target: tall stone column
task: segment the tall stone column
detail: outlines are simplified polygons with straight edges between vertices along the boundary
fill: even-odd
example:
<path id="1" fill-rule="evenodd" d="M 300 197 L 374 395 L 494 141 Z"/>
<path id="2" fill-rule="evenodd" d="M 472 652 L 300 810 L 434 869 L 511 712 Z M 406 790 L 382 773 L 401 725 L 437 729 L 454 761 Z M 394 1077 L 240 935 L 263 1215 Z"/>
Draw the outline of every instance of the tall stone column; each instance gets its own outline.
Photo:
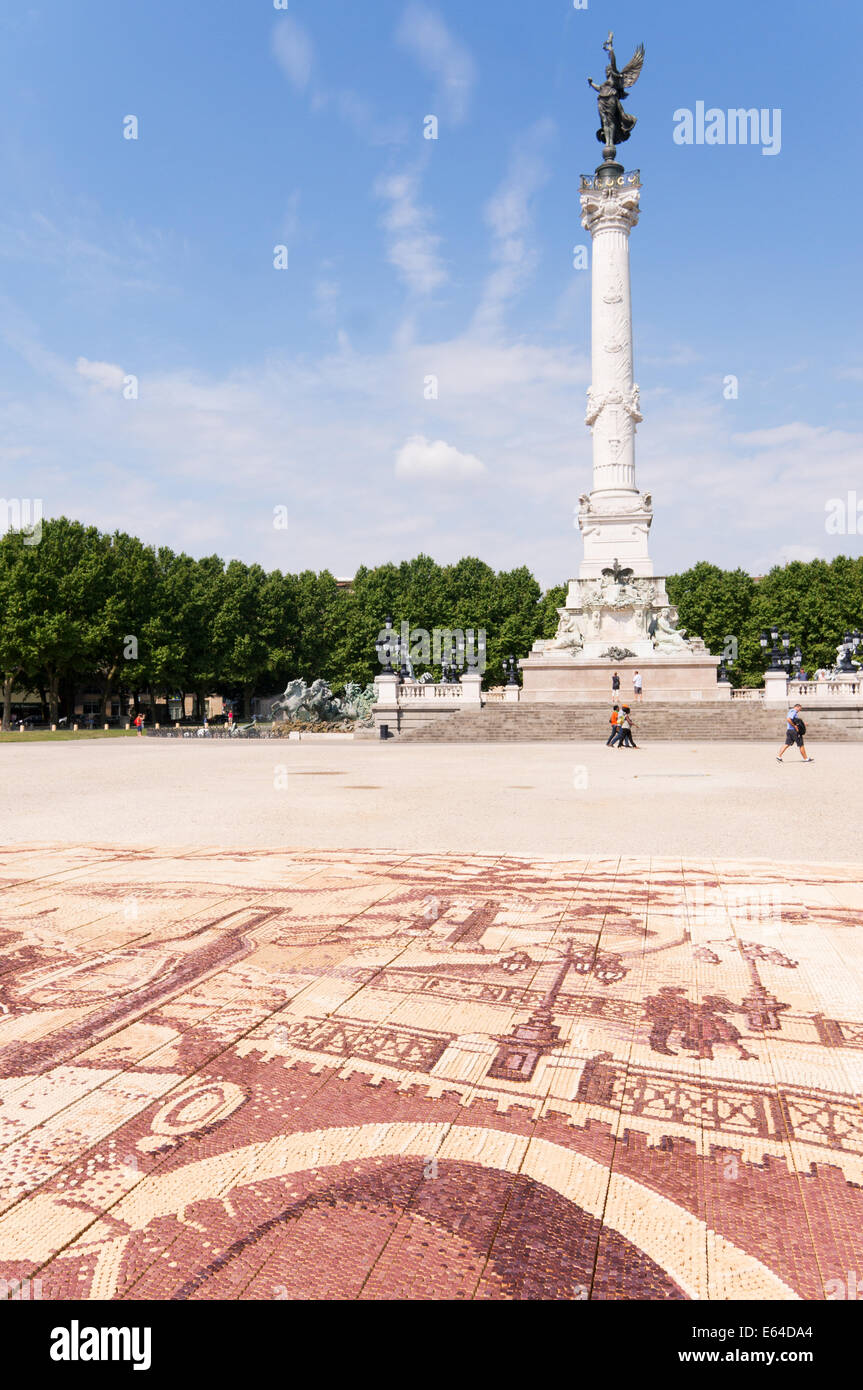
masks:
<path id="1" fill-rule="evenodd" d="M 589 389 L 586 421 L 593 434 L 593 486 L 590 494 L 582 497 L 578 520 L 584 542 L 584 557 L 579 574 L 582 579 L 596 578 L 616 558 L 639 578 L 654 575 L 648 552 L 648 534 L 652 518 L 651 498 L 640 495 L 635 482 L 635 430 L 642 418 L 639 408 L 639 391 L 633 380 L 633 342 L 628 235 L 639 219 L 639 174 L 625 174 L 620 164 L 601 165 L 594 176 L 583 176 L 581 192 L 582 223 L 592 236 L 592 383 Z"/>

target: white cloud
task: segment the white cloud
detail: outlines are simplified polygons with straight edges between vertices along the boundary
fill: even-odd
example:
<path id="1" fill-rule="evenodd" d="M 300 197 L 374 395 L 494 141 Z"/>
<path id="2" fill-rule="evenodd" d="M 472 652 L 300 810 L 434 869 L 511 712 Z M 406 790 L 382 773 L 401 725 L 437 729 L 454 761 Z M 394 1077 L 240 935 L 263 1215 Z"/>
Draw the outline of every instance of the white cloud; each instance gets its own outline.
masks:
<path id="1" fill-rule="evenodd" d="M 492 233 L 491 261 L 494 267 L 486 282 L 481 302 L 476 312 L 474 323 L 476 330 L 487 333 L 499 330 L 504 311 L 526 284 L 536 266 L 537 256 L 528 236 L 532 225 L 531 201 L 548 179 L 549 171 L 542 154 L 556 127 L 549 119 L 536 124 L 516 146 L 506 176 L 486 206 L 485 219 Z"/>
<path id="2" fill-rule="evenodd" d="M 842 438 L 841 432 L 829 430 L 826 426 L 815 427 L 801 422 L 791 422 L 784 425 L 753 431 L 734 434 L 732 438 L 735 443 L 758 449 L 786 448 L 790 445 L 798 446 L 825 445 L 836 447 L 838 439 Z"/>
<path id="3" fill-rule="evenodd" d="M 447 282 L 447 273 L 438 254 L 440 238 L 428 229 L 429 212 L 418 203 L 419 178 L 416 173 L 404 172 L 381 177 L 375 185 L 376 195 L 390 205 L 382 220 L 388 235 L 388 257 L 411 292 L 424 297 Z"/>
<path id="4" fill-rule="evenodd" d="M 395 473 L 398 478 L 427 481 L 464 481 L 482 476 L 486 471 L 485 466 L 480 459 L 473 455 L 464 453 L 440 439 L 433 442 L 421 435 L 414 435 L 409 438 L 399 451 L 396 458 Z"/>
<path id="5" fill-rule="evenodd" d="M 688 367 L 700 361 L 702 356 L 690 345 L 670 345 L 665 353 L 660 355 L 646 353 L 638 356 L 643 364 L 655 367 Z"/>
<path id="6" fill-rule="evenodd" d="M 38 209 L 9 223 L 0 223 L 0 258 L 43 265 L 52 269 L 62 268 L 65 285 L 87 296 L 88 308 L 97 300 L 104 300 L 128 290 L 152 294 L 164 292 L 165 286 L 158 276 L 170 255 L 176 255 L 176 239 L 157 228 L 142 229 L 130 218 L 112 222 L 108 230 L 99 218 L 100 209 L 94 202 L 86 203 L 82 212 L 80 200 L 71 211 L 65 207 L 51 218 Z"/>
<path id="7" fill-rule="evenodd" d="M 809 563 L 814 560 L 821 557 L 821 550 L 810 546 L 800 545 L 785 545 L 780 548 L 776 559 L 773 563 L 785 566 L 794 561 Z"/>
<path id="8" fill-rule="evenodd" d="M 225 374 L 164 370 L 157 359 L 135 361 L 142 385 L 140 400 L 126 401 L 116 388 L 122 368 L 114 363 L 59 358 L 14 319 L 3 328 L 6 341 L 33 365 L 33 389 L 25 395 L 0 397 L 0 495 L 16 491 L 10 482 L 25 465 L 30 493 L 43 499 L 45 516 L 65 515 L 199 554 L 233 552 L 247 560 L 296 572 L 308 567 L 349 575 L 359 565 L 398 561 L 424 549 L 446 563 L 470 552 L 501 568 L 524 562 L 545 585 L 576 574 L 582 546 L 573 522 L 578 495 L 590 485 L 591 442 L 583 421 L 589 360 L 570 346 L 472 337 L 425 341 L 418 330 L 377 354 L 354 350 L 346 339 L 329 354 L 254 361 Z M 859 538 L 828 536 L 824 527 L 826 499 L 862 490 L 863 436 L 797 422 L 734 436 L 735 411 L 713 400 L 677 390 L 655 399 L 637 436 L 637 483 L 653 493 L 656 515 L 650 546 L 658 571 L 670 573 L 703 559 L 762 573 L 781 558 L 859 551 Z M 292 524 L 285 533 L 271 524 L 275 504 L 288 504 Z M 429 373 L 439 377 L 439 398 L 427 401 L 422 386 Z M 326 279 L 334 270 L 323 262 L 318 271 Z"/>
<path id="9" fill-rule="evenodd" d="M 468 336 L 434 344 L 416 344 L 411 347 L 404 363 L 412 379 L 421 379 L 429 373 L 438 377 L 442 397 L 448 406 L 459 408 L 464 401 L 472 410 L 480 396 L 500 409 L 502 393 L 506 393 L 510 403 L 517 398 L 520 408 L 530 409 L 529 393 L 536 402 L 537 393 L 559 387 L 572 388 L 574 401 L 579 388 L 585 392 L 589 381 L 589 361 L 585 355 L 578 356 L 566 349 L 548 348 L 525 342 L 506 343 L 477 340 Z M 575 407 L 582 411 L 582 396 Z"/>
<path id="10" fill-rule="evenodd" d="M 377 120 L 370 103 L 351 89 L 326 90 L 315 77 L 317 59 L 313 41 L 305 29 L 294 20 L 285 16 L 278 21 L 273 31 L 271 42 L 272 53 L 296 92 L 307 96 L 311 111 L 316 114 L 331 109 L 371 145 L 402 144 L 407 140 L 408 127 L 404 117 L 390 122 Z"/>
<path id="11" fill-rule="evenodd" d="M 98 361 L 91 361 L 81 355 L 76 362 L 76 370 L 79 375 L 102 390 L 120 392 L 123 386 L 125 374 L 122 368 L 114 364 Z"/>
<path id="12" fill-rule="evenodd" d="M 431 114 L 443 114 L 454 127 L 466 118 L 476 78 L 476 67 L 469 50 L 455 38 L 437 12 L 415 0 L 411 0 L 405 11 L 397 33 L 397 42 L 410 52 L 419 64 L 439 84 L 431 102 L 436 109 Z"/>
<path id="13" fill-rule="evenodd" d="M 286 16 L 279 20 L 273 31 L 272 42 L 272 51 L 282 69 L 297 92 L 302 93 L 308 87 L 314 62 L 314 48 L 311 40 L 304 28 L 293 19 Z"/>

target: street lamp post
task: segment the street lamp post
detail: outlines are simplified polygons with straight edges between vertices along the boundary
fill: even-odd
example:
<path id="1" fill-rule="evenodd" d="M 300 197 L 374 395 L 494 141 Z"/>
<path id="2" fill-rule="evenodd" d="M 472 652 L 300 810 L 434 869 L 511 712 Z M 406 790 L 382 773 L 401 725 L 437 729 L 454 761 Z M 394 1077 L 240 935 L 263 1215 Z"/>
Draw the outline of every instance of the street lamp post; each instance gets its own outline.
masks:
<path id="1" fill-rule="evenodd" d="M 376 644 L 376 652 L 384 674 L 389 675 L 395 674 L 392 664 L 393 646 L 392 632 L 393 628 L 392 618 L 388 615 L 385 619 L 385 634 Z"/>
<path id="2" fill-rule="evenodd" d="M 798 646 L 792 655 L 790 651 L 791 639 L 789 632 L 784 632 L 780 635 L 778 627 L 774 624 L 769 630 L 762 631 L 759 641 L 761 646 L 765 653 L 770 649 L 770 659 L 771 663 L 768 669 L 773 672 L 783 671 L 789 671 L 792 663 L 796 659 L 803 660 Z"/>

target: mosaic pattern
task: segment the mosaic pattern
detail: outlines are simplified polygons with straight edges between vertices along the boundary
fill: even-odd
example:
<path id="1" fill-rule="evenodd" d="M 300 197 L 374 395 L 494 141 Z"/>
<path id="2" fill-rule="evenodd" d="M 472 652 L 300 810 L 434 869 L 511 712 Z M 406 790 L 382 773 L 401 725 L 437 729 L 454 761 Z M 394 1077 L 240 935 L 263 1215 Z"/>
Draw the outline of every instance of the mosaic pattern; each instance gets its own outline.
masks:
<path id="1" fill-rule="evenodd" d="M 863 1275 L 863 1119 L 859 1102 L 863 1041 L 860 877 L 851 868 L 681 861 L 548 861 L 324 852 L 150 852 L 68 847 L 6 851 L 0 857 L 0 1281 L 37 1281 L 43 1299 L 489 1298 L 494 1299 L 820 1299 Z"/>

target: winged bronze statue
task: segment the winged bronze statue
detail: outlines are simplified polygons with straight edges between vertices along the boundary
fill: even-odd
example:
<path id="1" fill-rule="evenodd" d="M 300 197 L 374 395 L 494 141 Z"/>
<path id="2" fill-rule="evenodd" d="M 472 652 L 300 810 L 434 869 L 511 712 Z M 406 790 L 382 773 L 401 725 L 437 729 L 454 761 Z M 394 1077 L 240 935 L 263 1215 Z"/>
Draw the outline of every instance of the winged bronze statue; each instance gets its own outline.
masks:
<path id="1" fill-rule="evenodd" d="M 598 106 L 601 125 L 596 138 L 604 144 L 607 157 L 613 159 L 616 146 L 629 138 L 638 119 L 624 110 L 622 103 L 640 75 L 644 59 L 644 46 L 640 43 L 632 58 L 620 72 L 617 67 L 613 44 L 613 31 L 602 46 L 609 58 L 604 81 L 599 87 L 588 77 L 589 84 L 598 94 Z"/>

